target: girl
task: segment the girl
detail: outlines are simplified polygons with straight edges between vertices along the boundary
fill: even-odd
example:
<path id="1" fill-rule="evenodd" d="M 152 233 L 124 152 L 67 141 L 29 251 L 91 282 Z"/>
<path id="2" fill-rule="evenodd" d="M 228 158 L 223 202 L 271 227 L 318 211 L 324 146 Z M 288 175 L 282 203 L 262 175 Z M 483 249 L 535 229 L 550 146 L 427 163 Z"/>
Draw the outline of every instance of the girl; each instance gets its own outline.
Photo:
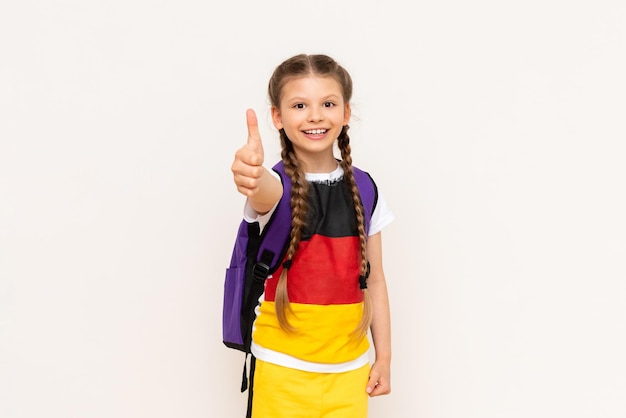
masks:
<path id="1" fill-rule="evenodd" d="M 389 305 L 382 263 L 381 229 L 394 219 L 380 194 L 369 225 L 369 237 L 365 234 L 364 216 L 353 172 L 348 124 L 351 114 L 352 81 L 347 71 L 330 57 L 323 55 L 298 55 L 285 61 L 276 68 L 269 82 L 272 121 L 280 135 L 285 170 L 292 180 L 291 197 L 292 220 L 290 241 L 283 266 L 267 279 L 261 304 L 258 308 L 253 335 L 252 352 L 257 361 L 253 387 L 252 416 L 261 418 L 328 417 L 358 418 L 367 416 L 367 397 L 389 394 L 391 347 Z M 248 142 L 236 152 L 232 170 L 238 191 L 247 197 L 245 217 L 249 222 L 266 223 L 282 194 L 282 184 L 275 172 L 265 169 L 263 147 L 254 110 L 247 110 Z M 369 366 L 367 329 L 371 329 L 376 358 Z M 337 160 L 334 154 L 335 140 L 342 159 Z"/>

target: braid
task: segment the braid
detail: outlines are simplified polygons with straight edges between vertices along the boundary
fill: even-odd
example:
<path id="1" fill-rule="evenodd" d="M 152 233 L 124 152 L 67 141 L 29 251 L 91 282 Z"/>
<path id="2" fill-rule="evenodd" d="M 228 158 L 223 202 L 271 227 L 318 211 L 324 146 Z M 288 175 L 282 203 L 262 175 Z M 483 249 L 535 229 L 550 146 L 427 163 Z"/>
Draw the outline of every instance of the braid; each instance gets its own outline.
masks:
<path id="1" fill-rule="evenodd" d="M 352 162 L 350 140 L 348 133 L 349 126 L 345 125 L 342 131 L 338 138 L 338 147 L 341 153 L 342 159 L 340 163 L 344 172 L 344 178 L 346 182 L 353 201 L 357 222 L 359 237 L 361 261 L 360 276 L 367 277 L 369 270 L 367 256 L 367 237 L 365 229 L 365 217 L 364 210 L 354 176 L 352 166 Z M 363 291 L 364 301 L 362 318 L 358 326 L 352 334 L 358 336 L 365 335 L 369 328 L 372 318 L 372 307 L 371 298 L 368 290 L 364 287 Z"/>
<path id="2" fill-rule="evenodd" d="M 280 129 L 280 135 L 282 147 L 281 156 L 284 163 L 286 174 L 290 177 L 292 182 L 290 203 L 292 211 L 292 224 L 289 244 L 286 255 L 286 260 L 277 284 L 275 300 L 275 306 L 278 320 L 282 330 L 294 332 L 295 328 L 289 324 L 287 317 L 287 310 L 291 311 L 288 295 L 287 286 L 287 279 L 289 267 L 299 245 L 303 229 L 306 224 L 308 187 L 304 172 L 294 152 L 293 145 L 286 135 L 284 130 Z"/>

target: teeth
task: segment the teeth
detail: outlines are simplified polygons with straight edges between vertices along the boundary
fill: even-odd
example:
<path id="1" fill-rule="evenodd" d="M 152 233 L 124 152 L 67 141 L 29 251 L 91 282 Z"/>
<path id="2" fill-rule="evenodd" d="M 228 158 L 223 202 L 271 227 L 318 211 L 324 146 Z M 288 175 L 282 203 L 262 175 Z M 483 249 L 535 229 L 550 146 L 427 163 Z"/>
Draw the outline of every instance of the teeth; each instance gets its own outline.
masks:
<path id="1" fill-rule="evenodd" d="M 310 134 L 322 134 L 326 132 L 326 130 L 324 129 L 314 129 L 316 130 L 311 130 L 305 131 L 305 133 Z"/>

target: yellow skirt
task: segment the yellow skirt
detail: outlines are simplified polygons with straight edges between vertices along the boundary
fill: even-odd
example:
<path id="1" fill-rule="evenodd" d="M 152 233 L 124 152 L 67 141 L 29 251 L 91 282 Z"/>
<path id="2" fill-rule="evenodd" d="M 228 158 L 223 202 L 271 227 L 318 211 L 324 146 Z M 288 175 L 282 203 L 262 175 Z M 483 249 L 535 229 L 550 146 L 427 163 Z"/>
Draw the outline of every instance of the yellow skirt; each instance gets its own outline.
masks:
<path id="1" fill-rule="evenodd" d="M 365 390 L 369 375 L 370 365 L 366 365 L 356 370 L 342 373 L 322 373 L 308 372 L 284 367 L 261 361 L 257 359 L 254 380 L 252 407 L 252 418 L 366 418 L 368 411 L 368 396 Z"/>

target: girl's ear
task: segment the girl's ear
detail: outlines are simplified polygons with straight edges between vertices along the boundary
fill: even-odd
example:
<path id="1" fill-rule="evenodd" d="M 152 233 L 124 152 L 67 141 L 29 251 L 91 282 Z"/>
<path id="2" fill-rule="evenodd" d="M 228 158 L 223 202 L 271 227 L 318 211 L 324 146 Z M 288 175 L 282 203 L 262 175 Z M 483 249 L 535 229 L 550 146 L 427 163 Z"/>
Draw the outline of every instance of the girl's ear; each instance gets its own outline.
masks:
<path id="1" fill-rule="evenodd" d="M 343 126 L 345 126 L 349 124 L 351 116 L 351 109 L 350 104 L 346 104 L 345 106 L 344 113 L 344 117 Z"/>
<path id="2" fill-rule="evenodd" d="M 280 111 L 277 106 L 272 106 L 271 110 L 272 120 L 274 125 L 277 130 L 281 130 L 283 128 L 282 119 L 281 114 L 280 116 Z"/>

